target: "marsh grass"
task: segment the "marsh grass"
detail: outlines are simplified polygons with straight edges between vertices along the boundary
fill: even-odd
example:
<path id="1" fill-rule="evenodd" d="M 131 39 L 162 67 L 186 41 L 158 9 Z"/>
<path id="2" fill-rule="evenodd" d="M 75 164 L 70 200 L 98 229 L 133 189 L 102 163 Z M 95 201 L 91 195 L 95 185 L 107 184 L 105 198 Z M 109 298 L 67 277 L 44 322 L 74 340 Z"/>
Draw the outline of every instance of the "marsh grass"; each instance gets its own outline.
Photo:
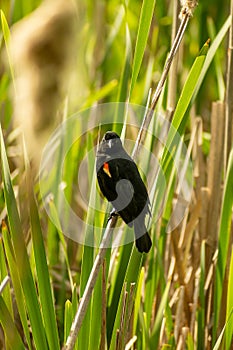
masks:
<path id="1" fill-rule="evenodd" d="M 139 255 L 132 242 L 113 249 L 107 249 L 75 344 L 74 349 L 213 349 L 231 349 L 233 330 L 232 310 L 233 306 L 232 285 L 233 268 L 232 247 L 232 217 L 233 177 L 232 130 L 229 116 L 232 104 L 231 81 L 231 58 L 227 61 L 227 35 L 232 25 L 229 5 L 213 1 L 211 6 L 201 2 L 187 25 L 184 39 L 178 53 L 177 72 L 173 70 L 159 100 L 155 111 L 172 116 L 165 147 L 148 134 L 145 139 L 148 149 L 158 157 L 160 164 L 158 178 L 164 174 L 166 181 L 166 194 L 163 198 L 162 188 L 152 188 L 152 227 L 153 248 L 148 255 Z M 58 349 L 64 346 L 70 334 L 70 328 L 83 295 L 99 248 L 72 242 L 63 234 L 59 216 L 59 193 L 48 202 L 53 221 L 47 215 L 40 197 L 37 178 L 32 186 L 27 150 L 20 151 L 13 135 L 17 132 L 12 125 L 12 86 L 14 82 L 14 71 L 8 49 L 11 27 L 15 21 L 23 18 L 37 6 L 39 2 L 30 0 L 3 6 L 1 14 L 1 56 L 3 60 L 3 46 L 7 48 L 9 68 L 1 69 L 0 95 L 1 107 L 1 173 L 0 214 L 2 222 L 0 241 L 0 284 L 8 275 L 10 279 L 0 290 L 0 344 L 3 349 Z M 78 62 L 74 68 L 72 82 L 62 114 L 64 120 L 77 111 L 100 103 L 129 101 L 146 106 L 150 86 L 153 92 L 160 78 L 170 46 L 174 5 L 170 2 L 144 0 L 143 5 L 135 0 L 122 4 L 113 0 L 99 4 L 86 0 L 83 4 L 77 3 L 83 30 L 79 33 Z M 87 223 L 105 226 L 109 208 L 104 201 L 95 195 L 96 181 L 94 170 L 95 155 L 93 150 L 98 141 L 98 130 L 94 129 L 85 137 L 77 140 L 67 154 L 63 167 L 62 181 L 65 186 L 66 198 L 75 210 Z M 175 141 L 175 130 L 182 137 L 192 158 L 194 180 L 190 203 L 180 224 L 168 232 L 168 226 L 176 201 L 180 184 L 173 159 L 180 151 Z M 77 182 L 79 165 L 87 152 L 87 175 L 83 184 L 87 189 L 89 204 L 83 201 L 78 190 Z M 122 133 L 122 118 L 116 111 L 113 122 L 108 127 Z M 83 230 L 86 238 L 96 240 L 95 230 L 83 226 L 76 229 Z M 136 141 L 138 129 L 123 126 L 123 132 Z M 130 230 L 119 221 L 117 228 L 125 234 L 131 234 Z M 150 159 L 141 159 L 137 160 L 149 172 Z M 162 201 L 162 211 L 158 220 L 153 222 Z M 92 208 L 94 203 L 104 211 L 96 213 Z M 176 100 L 175 110 L 169 110 L 173 104 Z M 152 126 L 157 127 L 156 121 L 152 118 Z M 64 219 L 69 220 L 68 214 L 64 211 Z M 226 71 L 228 80 L 223 85 Z M 176 89 L 171 94 L 169 85 Z M 211 36 L 210 46 L 206 40 Z M 18 161 L 23 158 L 23 165 Z"/>

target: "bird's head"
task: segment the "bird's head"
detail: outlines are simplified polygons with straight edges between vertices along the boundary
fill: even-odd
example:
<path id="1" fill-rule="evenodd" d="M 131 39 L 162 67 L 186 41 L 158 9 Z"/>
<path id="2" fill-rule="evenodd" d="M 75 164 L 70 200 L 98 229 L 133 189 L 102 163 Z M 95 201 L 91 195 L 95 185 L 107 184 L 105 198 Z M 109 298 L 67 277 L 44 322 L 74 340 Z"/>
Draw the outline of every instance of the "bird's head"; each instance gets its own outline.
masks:
<path id="1" fill-rule="evenodd" d="M 113 150 L 117 150 L 117 149 L 122 147 L 121 139 L 120 138 L 115 132 L 111 131 L 107 131 L 104 135 L 102 141 L 103 145 L 104 144 L 109 148 Z"/>

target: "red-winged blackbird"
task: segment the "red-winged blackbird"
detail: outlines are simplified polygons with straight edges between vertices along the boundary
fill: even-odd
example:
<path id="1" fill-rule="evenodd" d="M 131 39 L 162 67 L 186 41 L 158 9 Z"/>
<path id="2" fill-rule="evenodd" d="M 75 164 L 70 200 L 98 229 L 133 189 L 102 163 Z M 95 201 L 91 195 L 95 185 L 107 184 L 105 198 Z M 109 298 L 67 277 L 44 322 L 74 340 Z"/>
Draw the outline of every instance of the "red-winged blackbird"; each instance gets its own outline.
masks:
<path id="1" fill-rule="evenodd" d="M 137 249 L 141 252 L 149 252 L 152 244 L 149 234 L 147 232 L 145 224 L 145 218 L 146 214 L 150 214 L 149 205 L 149 199 L 146 187 L 142 180 L 136 165 L 132 159 L 123 148 L 120 138 L 115 132 L 108 131 L 104 136 L 99 146 L 97 153 L 96 169 L 99 186 L 103 194 L 112 204 L 114 208 L 121 217 L 125 223 L 134 228 Z"/>

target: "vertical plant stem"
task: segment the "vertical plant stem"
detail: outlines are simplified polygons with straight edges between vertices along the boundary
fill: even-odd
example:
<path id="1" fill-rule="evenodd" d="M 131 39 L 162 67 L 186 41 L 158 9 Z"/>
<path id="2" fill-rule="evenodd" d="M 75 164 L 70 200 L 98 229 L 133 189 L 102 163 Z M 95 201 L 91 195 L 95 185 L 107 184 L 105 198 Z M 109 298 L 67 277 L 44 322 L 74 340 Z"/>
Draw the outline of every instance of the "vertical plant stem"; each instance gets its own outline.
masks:
<path id="1" fill-rule="evenodd" d="M 176 54 L 171 65 L 169 76 L 168 85 L 167 109 L 173 113 L 176 103 L 177 82 L 177 74 L 178 58 L 178 54 Z M 172 43 L 175 39 L 175 38 L 178 28 L 179 21 L 178 16 L 179 1 L 177 0 L 173 0 L 173 13 L 172 34 Z"/>
<path id="2" fill-rule="evenodd" d="M 100 268 L 103 263 L 105 255 L 110 239 L 112 230 L 115 226 L 117 221 L 117 216 L 115 216 L 109 221 L 103 236 L 99 251 L 97 255 L 91 272 L 86 286 L 81 300 L 76 314 L 71 327 L 70 333 L 67 340 L 65 347 L 66 350 L 70 350 L 74 348 L 77 336 L 82 324 L 93 290 L 99 273 Z"/>
<path id="3" fill-rule="evenodd" d="M 183 16 L 181 23 L 174 41 L 172 47 L 165 64 L 162 75 L 158 84 L 155 92 L 152 98 L 151 106 L 147 111 L 144 118 L 138 134 L 136 142 L 132 154 L 132 158 L 135 159 L 140 151 L 140 145 L 142 145 L 146 135 L 146 131 L 148 128 L 152 118 L 160 96 L 171 66 L 171 64 L 178 49 L 182 39 L 190 17 L 190 13 L 186 12 Z"/>
<path id="4" fill-rule="evenodd" d="M 100 346 L 100 350 L 105 350 L 106 334 L 106 309 L 107 305 L 106 284 L 106 262 L 104 258 L 102 266 L 102 313 L 101 332 L 101 337 Z"/>
<path id="5" fill-rule="evenodd" d="M 206 238 L 207 239 L 206 264 L 206 271 L 208 271 L 211 263 L 212 257 L 216 248 L 217 242 L 217 235 L 218 219 L 220 211 L 221 203 L 221 192 L 222 170 L 223 161 L 224 131 L 224 103 L 220 101 L 213 103 L 212 109 L 211 122 L 211 144 L 209 160 L 207 185 L 210 192 L 208 213 L 207 220 L 207 232 L 208 234 Z"/>
<path id="6" fill-rule="evenodd" d="M 225 130 L 225 152 L 224 167 L 226 171 L 226 168 L 227 162 L 232 145 L 233 120 L 233 97 L 232 93 L 233 89 L 233 0 L 231 0 L 231 6 L 230 10 L 231 18 L 231 24 L 229 36 L 228 53 L 227 75 L 226 96 L 226 106 L 225 115 L 226 119 Z"/>

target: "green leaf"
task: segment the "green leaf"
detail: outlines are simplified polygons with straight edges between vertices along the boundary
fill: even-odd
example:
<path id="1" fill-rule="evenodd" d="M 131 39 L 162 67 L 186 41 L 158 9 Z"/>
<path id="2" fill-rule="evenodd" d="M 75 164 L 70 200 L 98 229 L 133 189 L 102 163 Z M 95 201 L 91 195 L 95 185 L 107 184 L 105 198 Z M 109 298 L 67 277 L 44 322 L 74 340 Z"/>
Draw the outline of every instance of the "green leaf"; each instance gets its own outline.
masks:
<path id="1" fill-rule="evenodd" d="M 213 340 L 215 343 L 217 331 L 219 318 L 221 308 L 221 302 L 223 287 L 223 282 L 225 273 L 227 257 L 231 228 L 232 211 L 233 201 L 233 196 L 228 194 L 233 194 L 233 149 L 230 154 L 225 182 L 221 212 L 220 221 L 219 233 L 218 256 L 217 260 L 216 273 L 214 293 L 214 313 L 213 336 Z"/>
<path id="2" fill-rule="evenodd" d="M 187 122 L 188 115 L 186 112 L 187 110 L 194 92 L 205 61 L 206 55 L 208 51 L 209 46 L 209 42 L 206 42 L 200 51 L 199 55 L 196 58 L 192 66 L 183 88 L 179 99 L 177 105 L 172 121 L 171 127 L 169 131 L 164 151 L 162 159 L 162 166 L 163 170 L 166 164 L 169 170 L 168 163 L 169 165 L 172 152 L 174 152 L 174 147 L 178 146 L 179 141 L 178 137 L 183 134 L 185 126 Z"/>
<path id="3" fill-rule="evenodd" d="M 133 65 L 132 72 L 132 77 L 130 89 L 130 97 L 131 95 L 133 90 L 139 73 L 143 57 L 148 39 L 149 32 L 154 10 L 156 0 L 144 0 L 142 5 L 139 22 L 136 44 L 134 55 Z"/>
<path id="4" fill-rule="evenodd" d="M 207 41 L 201 49 L 199 54 L 196 58 L 192 66 L 180 96 L 172 121 L 168 134 L 162 157 L 161 162 L 161 167 L 158 174 L 157 184 L 162 183 L 164 175 L 167 182 L 168 182 L 172 170 L 174 157 L 179 145 L 181 141 L 181 136 L 183 135 L 188 118 L 187 110 L 191 101 L 193 95 L 200 75 L 205 61 L 206 55 L 208 51 L 209 45 L 209 41 Z M 160 204 L 163 197 L 163 191 L 158 187 L 158 193 L 156 201 L 153 205 L 158 208 Z"/>
<path id="5" fill-rule="evenodd" d="M 233 248 L 232 250 L 231 256 L 230 269 L 228 283 L 227 303 L 227 306 L 226 319 L 230 321 L 228 322 L 227 322 L 225 334 L 226 343 L 225 348 L 227 350 L 231 348 L 231 345 L 233 337 L 233 317 L 229 317 L 232 315 L 233 309 L 233 293 L 232 295 L 233 287 Z"/>
<path id="6" fill-rule="evenodd" d="M 25 348 L 21 338 L 16 327 L 13 319 L 1 295 L 0 297 L 0 321 L 2 325 L 5 334 L 5 338 L 7 343 L 11 349 L 24 350 Z"/>
<path id="7" fill-rule="evenodd" d="M 64 343 L 65 343 L 67 339 L 70 332 L 71 324 L 72 326 L 73 315 L 72 302 L 71 304 L 70 300 L 67 300 L 65 304 L 64 324 Z"/>
<path id="8" fill-rule="evenodd" d="M 141 299 L 142 289 L 143 281 L 145 277 L 145 269 L 146 268 L 142 267 L 139 278 L 137 286 L 137 290 L 135 300 L 134 313 L 133 330 L 133 334 L 136 334 L 136 330 L 138 319 L 139 312 L 141 303 Z"/>
<path id="9" fill-rule="evenodd" d="M 95 232 L 94 227 L 95 213 L 93 208 L 95 208 L 95 201 L 96 181 L 95 177 L 91 177 L 90 180 L 91 181 L 90 186 L 91 190 L 88 209 L 86 221 L 85 238 L 85 243 L 83 248 L 82 263 L 80 283 L 80 296 L 82 296 L 85 290 L 88 279 L 93 266 L 95 249 L 94 251 Z M 85 317 L 82 324 L 78 338 L 78 347 L 82 349 L 89 349 L 91 328 L 91 306 L 93 298 L 93 294 L 89 303 Z M 88 153 L 88 167 L 92 170 L 87 172 L 92 175 L 94 170 L 93 168 L 94 164 L 93 149 L 91 150 L 93 151 Z M 90 150 L 90 137 L 88 141 L 89 147 Z"/>
<path id="10" fill-rule="evenodd" d="M 155 349 L 156 348 L 159 342 L 160 330 L 164 313 L 168 300 L 169 293 L 171 282 L 169 280 L 164 291 L 162 297 L 158 310 L 154 324 L 152 331 L 150 342 L 151 345 L 154 345 Z"/>
<path id="11" fill-rule="evenodd" d="M 25 337 L 28 345 L 29 349 L 32 349 L 31 341 L 30 336 L 28 325 L 27 313 L 26 311 L 25 300 L 21 283 L 18 271 L 12 244 L 11 242 L 9 233 L 7 229 L 7 227 L 3 222 L 2 226 L 2 230 L 4 246 L 10 273 L 12 285 L 13 285 L 14 294 L 18 310 L 23 328 Z"/>
<path id="12" fill-rule="evenodd" d="M 232 322 L 233 311 L 232 309 L 228 319 L 227 320 L 215 344 L 213 350 L 217 350 L 222 349 L 222 343 L 226 328 L 229 322 Z"/>
<path id="13" fill-rule="evenodd" d="M 184 130 L 184 125 L 186 124 L 187 116 L 185 119 L 185 113 L 187 110 L 193 95 L 203 67 L 209 47 L 209 41 L 207 41 L 201 49 L 199 54 L 196 58 L 192 66 L 181 93 L 172 121 L 172 125 L 176 131 L 182 134 Z"/>
<path id="14" fill-rule="evenodd" d="M 207 71 L 216 53 L 216 52 L 220 45 L 223 39 L 227 33 L 231 24 L 231 16 L 229 16 L 223 25 L 221 29 L 218 33 L 216 37 L 211 45 L 204 64 L 202 71 L 200 75 L 196 86 L 195 91 L 193 95 L 192 102 L 195 100 L 201 85 L 203 81 Z"/>
<path id="15" fill-rule="evenodd" d="M 130 66 L 132 51 L 132 47 L 129 29 L 127 24 L 126 23 L 125 30 L 125 58 L 123 68 L 121 75 L 119 86 L 117 101 L 120 102 L 125 102 L 127 99 L 128 83 L 131 70 L 131 66 Z"/>
<path id="16" fill-rule="evenodd" d="M 54 304 L 54 300 L 51 287 L 48 266 L 45 251 L 42 232 L 39 217 L 37 206 L 33 192 L 30 195 L 30 210 L 31 228 L 33 245 L 35 260 L 38 282 L 38 286 L 43 317 L 46 332 L 49 346 L 50 349 L 60 349 L 59 341 L 58 332 L 56 321 Z"/>
<path id="17" fill-rule="evenodd" d="M 13 65 L 10 53 L 10 47 L 9 49 L 11 35 L 10 34 L 10 30 L 5 16 L 3 11 L 1 10 L 0 9 L 1 19 L 1 25 L 4 39 L 5 43 L 8 60 L 9 65 L 12 79 L 14 87 L 15 89 L 15 77 L 14 72 Z M 16 92 L 16 89 L 15 90 Z"/>
<path id="18" fill-rule="evenodd" d="M 8 276 L 8 270 L 5 258 L 4 250 L 3 245 L 3 241 L 1 237 L 0 238 L 0 280 L 0 284 L 4 279 L 4 278 Z M 2 296 L 11 315 L 13 318 L 13 310 L 11 296 L 10 287 L 10 283 L 8 283 L 5 287 L 2 293 Z M 4 221 L 2 224 L 2 230 L 4 225 L 5 227 Z"/>
<path id="19" fill-rule="evenodd" d="M 140 275 L 141 267 L 143 256 L 142 254 L 137 251 L 135 247 L 134 247 L 129 261 L 128 263 L 127 270 L 124 276 L 124 283 L 125 281 L 124 286 L 126 282 L 126 290 L 129 292 L 131 282 L 132 283 L 137 283 Z M 111 334 L 111 339 L 110 350 L 111 350 L 115 349 L 116 339 L 117 329 L 121 328 L 120 327 L 121 317 L 122 307 L 123 293 L 124 289 L 122 285 L 121 291 L 120 300 L 119 298 L 117 313 L 116 313 L 114 325 L 113 330 Z"/>
<path id="20" fill-rule="evenodd" d="M 39 305 L 38 299 L 30 265 L 24 240 L 24 237 L 19 215 L 10 176 L 10 172 L 6 154 L 4 142 L 1 127 L 0 130 L 1 157 L 2 167 L 2 175 L 4 186 L 4 193 L 10 228 L 14 251 L 15 252 L 16 264 L 24 293 L 27 309 L 31 324 L 35 345 L 39 349 L 47 349 L 47 342 L 43 323 Z"/>

